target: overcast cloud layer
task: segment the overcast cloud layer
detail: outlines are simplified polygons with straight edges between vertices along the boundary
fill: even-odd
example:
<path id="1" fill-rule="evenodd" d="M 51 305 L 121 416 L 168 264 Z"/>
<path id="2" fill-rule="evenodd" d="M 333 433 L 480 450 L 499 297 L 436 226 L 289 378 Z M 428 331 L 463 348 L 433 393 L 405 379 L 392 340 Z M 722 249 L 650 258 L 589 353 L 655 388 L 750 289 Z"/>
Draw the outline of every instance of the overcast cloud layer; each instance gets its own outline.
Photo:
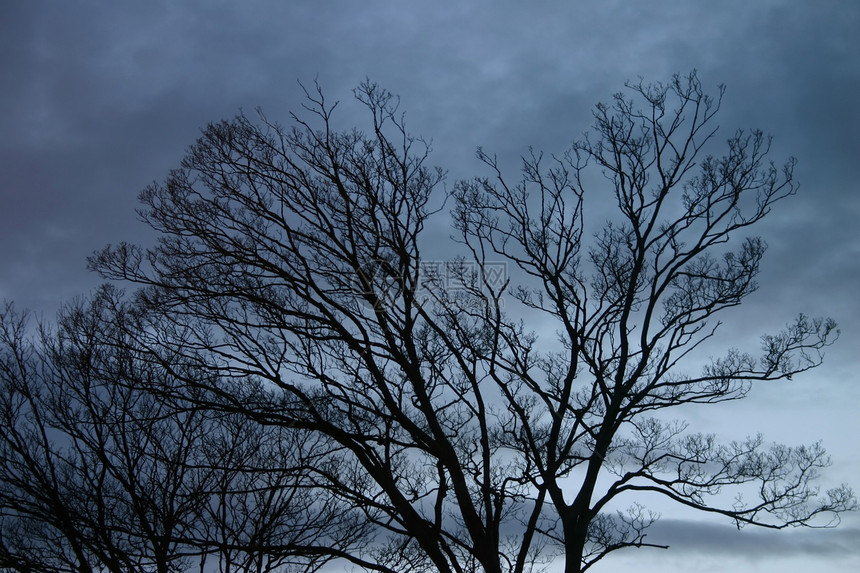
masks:
<path id="1" fill-rule="evenodd" d="M 860 152 L 860 56 L 860 3 L 854 1 L 529 1 L 390 1 L 94 2 L 56 0 L 0 3 L 0 297 L 51 316 L 64 300 L 91 291 L 100 281 L 85 270 L 85 256 L 108 243 L 152 241 L 135 214 L 137 192 L 175 167 L 204 124 L 261 106 L 269 118 L 286 122 L 302 100 L 298 81 L 320 83 L 331 98 L 343 100 L 344 127 L 353 125 L 350 89 L 368 77 L 400 95 L 412 131 L 433 139 L 433 161 L 448 170 L 449 180 L 487 174 L 473 155 L 477 145 L 497 154 L 512 175 L 528 146 L 559 153 L 589 126 L 591 106 L 640 76 L 654 82 L 696 68 L 705 86 L 728 85 L 720 121 L 725 138 L 737 127 L 760 127 L 774 135 L 774 158 L 797 157 L 800 194 L 778 208 L 759 230 L 771 246 L 760 279 L 761 289 L 726 326 L 737 344 L 754 343 L 761 332 L 778 329 L 799 312 L 834 316 L 843 330 L 824 367 L 787 385 L 762 386 L 746 402 L 690 412 L 696 429 L 717 431 L 730 439 L 763 430 L 768 438 L 795 444 L 823 439 L 835 460 L 827 479 L 860 487 L 858 352 L 860 348 L 860 197 L 857 168 Z M 638 571 L 860 571 L 860 523 L 852 516 L 837 531 L 737 532 L 728 523 L 696 520 L 660 507 L 666 517 L 648 540 L 672 545 L 670 552 L 644 551 L 602 561 L 594 571 L 612 572 L 635 563 Z"/>

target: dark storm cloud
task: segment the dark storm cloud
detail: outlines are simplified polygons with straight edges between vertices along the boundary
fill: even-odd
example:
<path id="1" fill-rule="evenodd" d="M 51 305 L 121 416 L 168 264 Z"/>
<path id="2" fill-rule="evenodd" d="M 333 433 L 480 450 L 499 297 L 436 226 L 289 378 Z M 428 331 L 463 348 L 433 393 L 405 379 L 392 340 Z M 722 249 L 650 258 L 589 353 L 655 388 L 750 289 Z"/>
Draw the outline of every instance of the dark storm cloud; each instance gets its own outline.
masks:
<path id="1" fill-rule="evenodd" d="M 683 520 L 662 520 L 653 525 L 648 541 L 670 545 L 671 553 L 687 553 L 708 554 L 716 558 L 728 556 L 760 560 L 803 555 L 809 557 L 860 557 L 860 528 L 848 525 L 835 529 L 798 529 L 778 532 L 747 527 L 741 530 L 729 525 Z"/>
<path id="2" fill-rule="evenodd" d="M 314 65 L 302 69 L 304 40 L 300 38 L 295 46 L 279 44 L 281 31 L 273 27 L 261 30 L 266 21 L 236 7 L 182 10 L 173 3 L 151 3 L 119 6 L 113 3 L 37 2 L 7 6 L 2 22 L 4 91 L 0 92 L 2 110 L 0 162 L 4 177 L 0 207 L 2 279 L 0 296 L 17 298 L 25 305 L 52 308 L 59 300 L 89 289 L 97 280 L 83 271 L 86 254 L 108 241 L 142 239 L 145 230 L 135 223 L 135 197 L 139 190 L 177 164 L 183 152 L 206 122 L 233 115 L 241 106 L 254 106 L 279 95 L 272 78 L 282 73 L 312 77 Z M 282 58 L 283 73 L 272 61 Z"/>

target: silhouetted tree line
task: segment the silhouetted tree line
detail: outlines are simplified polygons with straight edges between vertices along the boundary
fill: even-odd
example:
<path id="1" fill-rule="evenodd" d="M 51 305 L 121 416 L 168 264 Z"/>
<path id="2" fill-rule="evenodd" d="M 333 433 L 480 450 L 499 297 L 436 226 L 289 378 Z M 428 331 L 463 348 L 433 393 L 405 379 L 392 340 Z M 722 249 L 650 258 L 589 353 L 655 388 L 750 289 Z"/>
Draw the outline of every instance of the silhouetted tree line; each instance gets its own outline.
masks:
<path id="1" fill-rule="evenodd" d="M 779 168 L 767 159 L 771 140 L 759 131 L 733 133 L 722 156 L 711 155 L 722 92 L 712 99 L 694 73 L 663 84 L 635 84 L 594 110 L 594 128 L 560 157 L 532 153 L 523 159 L 520 178 L 512 182 L 492 155 L 477 152 L 493 176 L 455 183 L 447 197 L 460 258 L 431 265 L 423 232 L 443 206 L 443 171 L 428 165 L 429 145 L 408 133 L 396 97 L 368 82 L 354 92 L 370 114 L 366 131 L 336 131 L 322 90 L 308 91 L 304 116 L 294 115 L 291 128 L 243 116 L 210 125 L 166 181 L 143 190 L 141 216 L 161 237 L 151 249 L 121 243 L 93 255 L 90 266 L 108 280 L 137 286 L 128 296 L 113 286 L 65 307 L 54 325 L 37 325 L 8 305 L 3 313 L 0 346 L 0 571 L 315 571 L 330 564 L 377 572 L 526 572 L 560 559 L 568 573 L 582 571 L 618 548 L 664 545 L 645 536 L 656 517 L 640 501 L 648 493 L 749 526 L 831 526 L 857 503 L 845 485 L 820 494 L 814 480 L 829 461 L 822 447 L 769 445 L 760 437 L 725 444 L 660 414 L 666 407 L 740 400 L 756 382 L 786 379 L 821 364 L 822 351 L 836 336 L 833 320 L 799 317 L 780 333 L 763 336 L 759 356 L 735 349 L 696 367 L 691 354 L 716 335 L 719 314 L 752 294 L 766 243 L 743 235 L 794 191 L 793 160 Z M 611 219 L 600 225 L 586 213 L 589 202 L 617 207 Z M 502 261 L 507 274 L 484 272 Z"/>
<path id="2" fill-rule="evenodd" d="M 65 307 L 56 330 L 35 332 L 28 320 L 8 306 L 2 316 L 2 376 L 0 464 L 0 568 L 7 571 L 190 571 L 280 571 L 313 568 L 361 541 L 369 525 L 356 519 L 351 507 L 318 486 L 327 472 L 339 476 L 351 470 L 332 456 L 328 441 L 309 433 L 275 425 L 260 424 L 247 417 L 200 408 L 194 397 L 170 399 L 155 389 L 177 383 L 172 369 L 226 389 L 233 383 L 196 367 L 173 361 L 168 369 L 130 338 L 131 320 L 113 288 L 105 288 L 95 298 Z"/>

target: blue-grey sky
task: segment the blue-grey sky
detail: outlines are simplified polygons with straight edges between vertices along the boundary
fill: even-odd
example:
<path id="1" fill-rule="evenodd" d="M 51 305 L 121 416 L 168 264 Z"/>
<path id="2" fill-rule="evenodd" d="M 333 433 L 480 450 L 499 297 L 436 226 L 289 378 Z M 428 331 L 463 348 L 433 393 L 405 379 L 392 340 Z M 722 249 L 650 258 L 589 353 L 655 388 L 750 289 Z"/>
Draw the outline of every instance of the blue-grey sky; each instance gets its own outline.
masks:
<path id="1" fill-rule="evenodd" d="M 619 90 L 627 79 L 664 80 L 695 68 L 705 86 L 728 85 L 719 121 L 727 138 L 736 127 L 759 127 L 775 135 L 774 158 L 798 157 L 799 196 L 781 204 L 759 230 L 771 246 L 760 277 L 761 288 L 727 324 L 727 334 L 754 345 L 760 332 L 778 329 L 799 312 L 836 318 L 843 334 L 821 369 L 788 383 L 758 387 L 747 401 L 689 413 L 695 427 L 737 437 L 763 430 L 768 438 L 794 444 L 822 439 L 834 457 L 829 482 L 847 481 L 860 489 L 858 350 L 860 345 L 860 185 L 856 170 L 860 159 L 860 4 L 854 0 L 522 1 L 494 0 L 380 1 L 117 1 L 30 0 L 0 3 L 0 296 L 50 317 L 62 301 L 90 291 L 100 280 L 85 270 L 85 256 L 112 241 L 149 242 L 152 238 L 135 216 L 137 192 L 176 165 L 205 124 L 261 105 L 269 118 L 285 121 L 302 100 L 297 80 L 320 83 L 331 98 L 344 100 L 342 122 L 351 125 L 350 89 L 368 77 L 400 95 L 411 130 L 433 140 L 433 161 L 448 170 L 449 180 L 487 174 L 473 155 L 477 145 L 499 155 L 512 175 L 528 146 L 559 153 L 589 126 L 592 105 Z M 648 540 L 673 545 L 670 551 L 644 550 L 607 558 L 594 571 L 610 573 L 635 564 L 638 571 L 807 571 L 810 567 L 833 572 L 860 571 L 860 520 L 849 516 L 840 530 L 769 533 L 747 529 L 738 534 L 730 524 L 660 507 L 666 517 Z"/>

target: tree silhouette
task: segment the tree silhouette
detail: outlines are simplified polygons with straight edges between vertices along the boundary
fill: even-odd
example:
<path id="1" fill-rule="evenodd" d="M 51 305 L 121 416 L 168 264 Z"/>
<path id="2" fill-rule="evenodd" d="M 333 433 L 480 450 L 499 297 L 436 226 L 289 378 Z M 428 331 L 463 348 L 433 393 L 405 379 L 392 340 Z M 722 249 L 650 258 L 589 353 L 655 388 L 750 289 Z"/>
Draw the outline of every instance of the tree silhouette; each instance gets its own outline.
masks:
<path id="1" fill-rule="evenodd" d="M 28 318 L 8 305 L 0 315 L 0 416 L 3 427 L 0 449 L 0 571 L 82 572 L 107 571 L 118 573 L 187 571 L 205 566 L 205 570 L 273 572 L 316 571 L 335 554 L 360 540 L 367 526 L 350 519 L 349 510 L 315 486 L 311 475 L 303 469 L 315 459 L 319 441 L 286 428 L 260 426 L 245 418 L 235 419 L 200 409 L 190 400 L 167 400 L 153 389 L 171 384 L 170 374 L 133 343 L 136 318 L 120 303 L 116 291 L 107 287 L 92 299 L 68 305 L 61 313 L 57 331 L 34 331 Z M 321 550 L 308 551 L 319 543 Z"/>
<path id="2" fill-rule="evenodd" d="M 456 183 L 452 191 L 454 229 L 463 257 L 440 263 L 421 255 L 429 247 L 422 233 L 441 207 L 443 171 L 428 165 L 429 145 L 408 134 L 395 97 L 367 81 L 354 92 L 371 117 L 366 131 L 336 131 L 322 90 L 307 91 L 306 116 L 293 115 L 293 128 L 243 116 L 210 125 L 164 184 L 154 184 L 141 193 L 143 219 L 161 235 L 150 250 L 124 244 L 101 251 L 90 262 L 105 278 L 140 284 L 135 299 L 147 325 L 137 330 L 135 342 L 172 374 L 160 395 L 193 402 L 199 408 L 316 436 L 324 447 L 307 472 L 317 487 L 351 506 L 376 533 L 375 542 L 354 545 L 336 556 L 373 571 L 524 572 L 563 553 L 566 572 L 582 571 L 617 548 L 661 545 L 644 537 L 656 517 L 639 502 L 644 491 L 748 526 L 828 525 L 856 502 L 844 485 L 819 496 L 813 480 L 828 461 L 821 447 L 769 446 L 760 437 L 725 444 L 660 415 L 663 408 L 741 399 L 757 381 L 786 379 L 816 366 L 835 334 L 834 321 L 801 316 L 780 333 L 763 337 L 760 357 L 735 348 L 688 373 L 695 351 L 715 336 L 719 314 L 753 293 L 765 242 L 741 236 L 794 191 L 792 160 L 780 169 L 767 159 L 771 140 L 759 131 L 733 133 L 722 156 L 711 155 L 721 97 L 708 97 L 694 73 L 663 84 L 631 84 L 610 103 L 596 106 L 593 129 L 560 158 L 533 152 L 523 160 L 521 179 L 511 184 L 494 156 L 478 151 L 494 177 Z M 609 206 L 615 213 L 601 226 L 587 213 Z"/>

